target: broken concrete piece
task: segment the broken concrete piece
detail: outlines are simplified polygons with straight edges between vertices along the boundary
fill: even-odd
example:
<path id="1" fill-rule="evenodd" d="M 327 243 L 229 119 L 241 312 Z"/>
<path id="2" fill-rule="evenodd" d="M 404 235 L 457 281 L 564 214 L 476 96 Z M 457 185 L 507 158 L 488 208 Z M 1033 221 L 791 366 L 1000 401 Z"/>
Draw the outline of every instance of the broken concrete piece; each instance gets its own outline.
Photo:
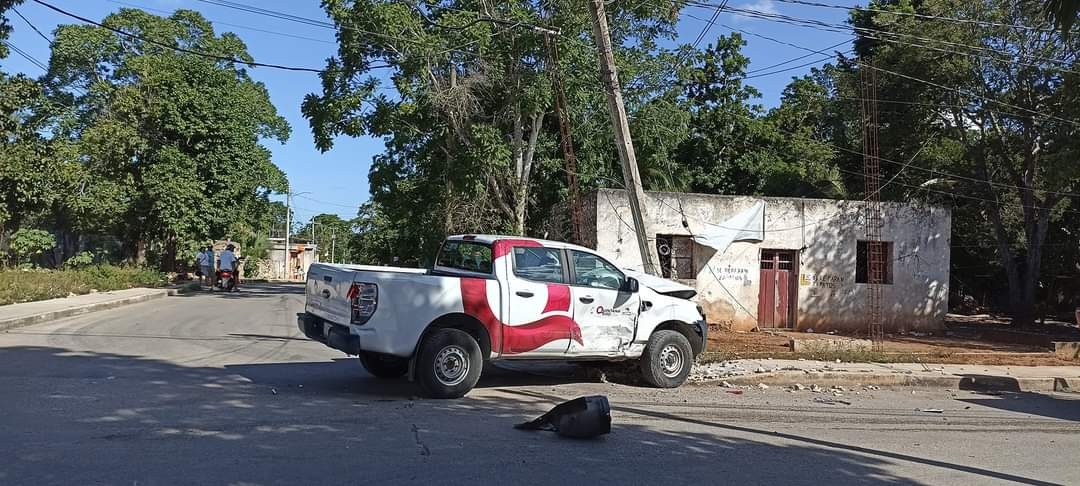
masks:
<path id="1" fill-rule="evenodd" d="M 761 384 L 758 384 L 758 388 L 762 390 L 766 390 L 769 389 L 769 386 L 763 383 L 759 383 Z"/>
<path id="2" fill-rule="evenodd" d="M 863 339 L 856 339 L 837 337 L 832 337 L 828 338 L 798 339 L 793 338 L 788 341 L 793 353 L 845 352 L 846 351 L 867 351 L 872 349 L 872 341 Z"/>

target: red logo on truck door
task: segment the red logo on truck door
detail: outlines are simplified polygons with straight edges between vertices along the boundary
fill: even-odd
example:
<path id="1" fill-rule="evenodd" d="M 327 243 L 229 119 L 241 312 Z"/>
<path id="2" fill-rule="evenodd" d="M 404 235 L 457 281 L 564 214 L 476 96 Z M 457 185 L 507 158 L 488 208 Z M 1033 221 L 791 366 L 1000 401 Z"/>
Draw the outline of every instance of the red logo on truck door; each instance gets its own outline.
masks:
<path id="1" fill-rule="evenodd" d="M 492 311 L 487 295 L 487 279 L 460 278 L 462 300 L 465 314 L 478 319 L 488 331 L 494 348 L 498 349 L 499 343 L 503 343 L 500 353 L 513 354 L 532 351 L 558 339 L 571 339 L 582 345 L 581 330 L 577 323 L 566 315 L 550 315 L 522 325 L 509 325 L 499 320 Z M 569 311 L 569 287 L 562 285 L 548 285 L 548 299 L 543 312 Z"/>

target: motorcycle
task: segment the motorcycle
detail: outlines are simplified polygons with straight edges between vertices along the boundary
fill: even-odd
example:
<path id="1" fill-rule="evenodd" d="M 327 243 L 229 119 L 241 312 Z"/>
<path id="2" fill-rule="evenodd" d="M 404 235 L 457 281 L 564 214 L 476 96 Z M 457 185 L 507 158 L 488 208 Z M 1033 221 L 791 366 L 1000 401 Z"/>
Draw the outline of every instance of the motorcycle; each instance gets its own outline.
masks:
<path id="1" fill-rule="evenodd" d="M 220 270 L 218 278 L 218 288 L 226 291 L 233 292 L 237 291 L 236 286 L 235 278 L 232 271 L 228 270 Z"/>

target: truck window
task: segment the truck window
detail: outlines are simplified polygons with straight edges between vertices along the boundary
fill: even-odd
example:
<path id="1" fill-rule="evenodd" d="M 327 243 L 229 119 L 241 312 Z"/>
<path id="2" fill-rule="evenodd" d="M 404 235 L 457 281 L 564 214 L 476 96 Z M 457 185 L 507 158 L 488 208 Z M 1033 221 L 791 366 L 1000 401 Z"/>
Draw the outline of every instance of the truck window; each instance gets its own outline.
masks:
<path id="1" fill-rule="evenodd" d="M 565 283 L 564 276 L 564 269 L 561 258 L 561 250 L 550 248 L 526 247 L 513 247 L 514 259 L 514 274 L 518 277 L 529 280 L 550 283 Z"/>
<path id="2" fill-rule="evenodd" d="M 574 285 L 617 290 L 621 288 L 624 276 L 618 269 L 598 256 L 588 253 L 571 250 L 574 268 Z"/>
<path id="3" fill-rule="evenodd" d="M 490 274 L 492 270 L 492 251 L 489 245 L 464 241 L 447 241 L 443 245 L 435 266 L 474 272 Z"/>

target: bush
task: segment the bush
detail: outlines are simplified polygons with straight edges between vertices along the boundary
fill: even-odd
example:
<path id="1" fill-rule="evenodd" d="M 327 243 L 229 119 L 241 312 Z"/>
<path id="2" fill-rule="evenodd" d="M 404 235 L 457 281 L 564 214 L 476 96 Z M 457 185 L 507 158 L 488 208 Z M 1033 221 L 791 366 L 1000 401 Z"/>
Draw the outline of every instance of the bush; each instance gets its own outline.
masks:
<path id="1" fill-rule="evenodd" d="M 50 232 L 42 230 L 32 229 L 21 229 L 12 234 L 10 241 L 10 248 L 16 259 L 20 263 L 26 263 L 52 249 L 56 246 L 55 238 Z"/>
<path id="2" fill-rule="evenodd" d="M 64 268 L 73 269 L 84 268 L 93 264 L 94 258 L 94 253 L 87 251 L 83 251 L 69 258 L 64 264 Z"/>
<path id="3" fill-rule="evenodd" d="M 85 294 L 92 290 L 103 291 L 118 290 L 137 287 L 160 287 L 167 283 L 165 275 L 160 272 L 140 267 L 121 267 L 106 265 L 98 265 L 79 269 L 59 270 L 10 270 L 0 271 L 0 305 L 65 297 L 71 294 Z"/>

